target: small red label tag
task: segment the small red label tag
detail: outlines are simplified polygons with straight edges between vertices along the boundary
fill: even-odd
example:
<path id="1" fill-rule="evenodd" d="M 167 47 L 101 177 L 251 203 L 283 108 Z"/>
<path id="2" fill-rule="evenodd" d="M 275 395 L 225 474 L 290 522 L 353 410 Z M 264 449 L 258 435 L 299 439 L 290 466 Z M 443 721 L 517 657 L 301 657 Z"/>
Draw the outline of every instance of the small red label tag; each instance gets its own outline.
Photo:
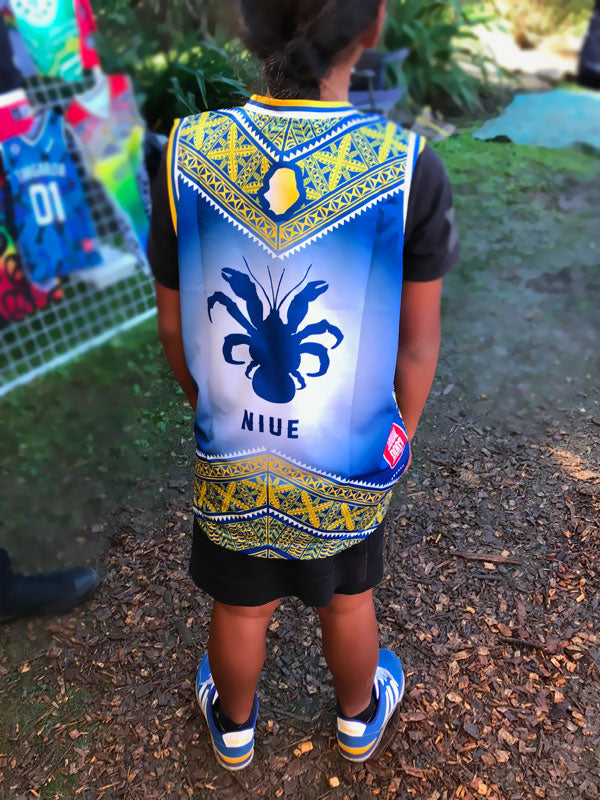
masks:
<path id="1" fill-rule="evenodd" d="M 391 468 L 395 468 L 402 457 L 409 440 L 407 434 L 398 424 L 394 423 L 391 430 L 384 453 L 384 457 Z"/>

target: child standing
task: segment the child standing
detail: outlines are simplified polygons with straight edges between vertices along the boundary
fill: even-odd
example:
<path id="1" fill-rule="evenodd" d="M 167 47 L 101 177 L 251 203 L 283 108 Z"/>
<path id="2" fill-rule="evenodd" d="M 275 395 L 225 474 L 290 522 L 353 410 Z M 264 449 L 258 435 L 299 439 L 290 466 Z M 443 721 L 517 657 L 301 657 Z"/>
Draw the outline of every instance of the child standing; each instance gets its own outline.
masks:
<path id="1" fill-rule="evenodd" d="M 254 96 L 244 107 L 200 114 L 175 122 L 156 195 L 149 252 L 156 279 L 160 336 L 173 371 L 196 411 L 195 525 L 190 570 L 195 583 L 214 599 L 208 649 L 197 674 L 197 692 L 219 762 L 228 769 L 241 769 L 252 761 L 258 706 L 255 688 L 264 662 L 266 628 L 282 597 L 295 596 L 319 611 L 325 657 L 334 679 L 338 702 L 338 744 L 343 757 L 362 762 L 372 755 L 405 688 L 398 656 L 379 647 L 372 589 L 383 579 L 383 523 L 393 487 L 410 463 L 410 444 L 431 387 L 439 354 L 442 277 L 458 259 L 451 192 L 442 164 L 422 140 L 376 114 L 359 114 L 348 101 L 349 76 L 364 49 L 376 46 L 384 23 L 385 0 L 240 0 L 246 46 L 261 59 L 269 96 Z"/>

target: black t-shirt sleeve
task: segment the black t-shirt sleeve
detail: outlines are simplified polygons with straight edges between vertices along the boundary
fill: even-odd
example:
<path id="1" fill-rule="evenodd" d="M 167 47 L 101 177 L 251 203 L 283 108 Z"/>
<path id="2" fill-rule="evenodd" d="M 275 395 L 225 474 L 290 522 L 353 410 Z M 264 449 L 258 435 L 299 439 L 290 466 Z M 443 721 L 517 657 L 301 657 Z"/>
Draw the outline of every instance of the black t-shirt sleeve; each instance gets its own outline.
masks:
<path id="1" fill-rule="evenodd" d="M 409 201 L 405 233 L 404 256 L 404 280 L 418 282 L 427 282 L 439 279 L 449 272 L 457 263 L 460 257 L 460 249 L 451 186 L 443 162 L 434 150 L 427 146 L 420 155 L 414 172 Z"/>
<path id="2" fill-rule="evenodd" d="M 152 188 L 152 214 L 148 244 L 148 259 L 156 281 L 167 289 L 179 290 L 178 246 L 176 232 L 174 228 L 169 200 L 166 151 L 165 151 Z"/>

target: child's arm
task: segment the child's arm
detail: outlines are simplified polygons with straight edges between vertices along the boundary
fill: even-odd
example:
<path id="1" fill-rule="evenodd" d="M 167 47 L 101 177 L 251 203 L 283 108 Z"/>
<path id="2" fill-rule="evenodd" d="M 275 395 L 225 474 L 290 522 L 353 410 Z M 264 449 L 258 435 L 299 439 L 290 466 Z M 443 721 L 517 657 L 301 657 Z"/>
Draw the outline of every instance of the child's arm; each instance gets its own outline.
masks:
<path id="1" fill-rule="evenodd" d="M 181 322 L 180 297 L 179 291 L 173 290 L 156 283 L 156 291 L 158 315 L 158 325 L 159 337 L 163 346 L 166 356 L 175 377 L 190 403 L 191 407 L 195 411 L 197 403 L 197 391 L 191 376 L 188 370 L 184 353 Z"/>
<path id="2" fill-rule="evenodd" d="M 441 337 L 441 299 L 443 278 L 427 282 L 417 282 L 405 281 L 403 285 L 402 306 L 395 383 L 395 388 L 398 405 L 403 416 L 409 439 L 413 438 L 433 383 L 438 361 Z"/>

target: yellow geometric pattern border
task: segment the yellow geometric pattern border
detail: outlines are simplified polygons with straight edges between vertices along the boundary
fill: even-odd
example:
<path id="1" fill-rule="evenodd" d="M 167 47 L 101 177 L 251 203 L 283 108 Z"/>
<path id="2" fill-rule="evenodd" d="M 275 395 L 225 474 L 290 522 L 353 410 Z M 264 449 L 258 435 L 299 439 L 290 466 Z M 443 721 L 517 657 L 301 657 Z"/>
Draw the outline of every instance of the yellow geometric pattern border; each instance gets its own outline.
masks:
<path id="1" fill-rule="evenodd" d="M 215 543 L 228 549 L 266 558 L 286 558 L 306 560 L 326 557 L 342 551 L 362 540 L 383 521 L 391 499 L 391 488 L 362 487 L 319 474 L 272 454 L 263 453 L 225 460 L 210 460 L 197 457 L 194 498 L 195 512 L 209 538 Z"/>
<path id="2" fill-rule="evenodd" d="M 409 149 L 409 135 L 393 123 L 385 120 L 361 124 L 360 115 L 353 127 L 343 129 L 321 142 L 318 137 L 295 158 L 275 157 L 260 145 L 259 137 L 267 138 L 274 151 L 282 147 L 281 128 L 256 125 L 255 136 L 235 118 L 225 114 L 210 112 L 183 120 L 179 129 L 177 156 L 177 171 L 184 181 L 201 192 L 227 216 L 278 255 L 289 253 L 368 208 L 380 199 L 403 190 L 405 182 Z M 276 163 L 294 165 L 302 179 L 305 199 L 290 217 L 277 220 L 263 208 L 260 199 L 267 175 Z M 306 120 L 288 120 L 287 137 L 297 141 L 307 136 Z"/>

